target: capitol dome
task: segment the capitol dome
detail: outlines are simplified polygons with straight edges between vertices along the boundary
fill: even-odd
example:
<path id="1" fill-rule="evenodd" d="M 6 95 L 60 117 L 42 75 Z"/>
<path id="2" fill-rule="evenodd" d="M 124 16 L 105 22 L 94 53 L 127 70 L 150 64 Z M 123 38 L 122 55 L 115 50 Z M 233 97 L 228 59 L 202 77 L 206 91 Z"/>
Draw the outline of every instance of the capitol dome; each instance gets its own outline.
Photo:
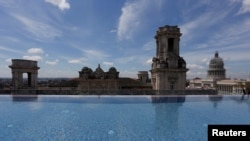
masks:
<path id="1" fill-rule="evenodd" d="M 210 60 L 208 72 L 208 78 L 224 79 L 225 79 L 225 72 L 223 59 L 220 56 L 219 58 L 219 54 L 216 50 L 214 57 Z"/>
<path id="2" fill-rule="evenodd" d="M 218 52 L 216 52 L 214 58 L 211 59 L 209 64 L 209 68 L 212 68 L 210 69 L 215 68 L 224 68 L 224 63 L 222 58 L 220 58 Z"/>

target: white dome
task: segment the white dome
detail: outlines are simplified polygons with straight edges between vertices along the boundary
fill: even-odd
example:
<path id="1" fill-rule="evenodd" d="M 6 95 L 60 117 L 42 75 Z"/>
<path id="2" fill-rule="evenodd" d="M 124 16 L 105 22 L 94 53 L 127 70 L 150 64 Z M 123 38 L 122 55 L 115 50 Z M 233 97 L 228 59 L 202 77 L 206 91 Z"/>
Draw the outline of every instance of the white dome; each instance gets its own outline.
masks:
<path id="1" fill-rule="evenodd" d="M 225 77 L 225 72 L 223 59 L 219 57 L 219 55 L 217 51 L 216 50 L 215 55 L 210 61 L 209 66 L 208 73 L 207 77 L 210 78 L 220 79 L 224 79 Z"/>

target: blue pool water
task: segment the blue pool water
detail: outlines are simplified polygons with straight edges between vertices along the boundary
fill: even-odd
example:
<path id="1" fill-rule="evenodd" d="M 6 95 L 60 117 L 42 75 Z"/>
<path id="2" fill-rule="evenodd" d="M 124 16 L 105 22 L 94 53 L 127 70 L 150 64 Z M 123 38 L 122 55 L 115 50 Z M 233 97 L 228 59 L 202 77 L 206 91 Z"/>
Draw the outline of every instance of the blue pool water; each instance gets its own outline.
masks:
<path id="1" fill-rule="evenodd" d="M 193 95 L 185 96 L 118 96 L 58 96 L 47 95 L 31 96 L 17 96 L 5 95 L 0 97 L 0 141 L 49 141 L 53 140 L 60 141 L 147 141 L 203 141 L 207 140 L 207 128 L 208 124 L 250 124 L 250 98 L 246 96 L 244 98 L 241 96 L 191 96 Z"/>

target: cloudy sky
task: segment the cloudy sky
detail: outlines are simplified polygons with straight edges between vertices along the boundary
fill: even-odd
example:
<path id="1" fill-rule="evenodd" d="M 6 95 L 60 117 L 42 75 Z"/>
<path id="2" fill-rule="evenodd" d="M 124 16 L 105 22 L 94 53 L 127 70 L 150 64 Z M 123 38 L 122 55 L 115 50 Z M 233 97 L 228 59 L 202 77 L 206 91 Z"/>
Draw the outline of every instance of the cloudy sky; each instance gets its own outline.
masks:
<path id="1" fill-rule="evenodd" d="M 78 72 L 85 66 L 89 67 L 95 70 L 99 63 L 105 72 L 112 66 L 116 67 L 119 72 L 121 77 L 136 77 L 138 71 L 151 69 L 151 60 L 155 55 L 155 42 L 154 37 L 158 27 L 168 25 L 178 25 L 182 33 L 180 44 L 180 55 L 186 60 L 189 70 L 187 74 L 188 78 L 200 77 L 205 78 L 209 60 L 214 56 L 215 51 L 219 51 L 219 56 L 224 59 L 227 77 L 236 78 L 248 78 L 250 75 L 250 0 L 220 0 L 216 1 L 206 0 L 99 0 L 0 0 L 0 78 L 7 77 L 11 77 L 11 69 L 7 66 L 11 65 L 11 59 L 24 59 L 37 60 L 40 68 L 38 77 L 78 77 Z"/>

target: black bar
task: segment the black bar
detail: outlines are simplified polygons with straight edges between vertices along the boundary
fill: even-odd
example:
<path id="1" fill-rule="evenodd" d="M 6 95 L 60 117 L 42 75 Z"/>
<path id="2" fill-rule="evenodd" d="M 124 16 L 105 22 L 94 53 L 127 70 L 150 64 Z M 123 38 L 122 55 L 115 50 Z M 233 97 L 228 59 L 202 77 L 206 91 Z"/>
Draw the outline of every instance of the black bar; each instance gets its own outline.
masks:
<path id="1" fill-rule="evenodd" d="M 208 125 L 208 141 L 226 140 L 233 139 L 233 140 L 242 141 L 250 141 L 250 124 L 248 125 Z"/>

